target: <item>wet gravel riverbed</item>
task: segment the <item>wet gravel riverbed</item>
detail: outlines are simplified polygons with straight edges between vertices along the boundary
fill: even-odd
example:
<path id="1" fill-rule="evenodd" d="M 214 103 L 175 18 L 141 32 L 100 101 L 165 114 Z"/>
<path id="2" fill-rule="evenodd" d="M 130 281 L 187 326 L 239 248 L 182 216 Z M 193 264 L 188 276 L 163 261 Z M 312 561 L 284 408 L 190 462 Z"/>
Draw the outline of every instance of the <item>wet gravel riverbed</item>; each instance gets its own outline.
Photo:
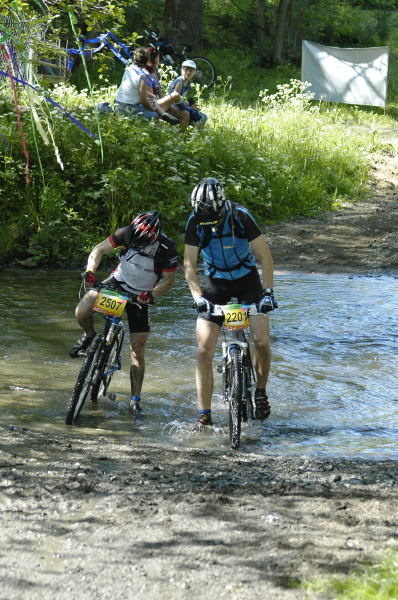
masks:
<path id="1" fill-rule="evenodd" d="M 24 428 L 2 427 L 0 431 L 1 509 L 0 537 L 2 551 L 0 556 L 1 598 L 114 598 L 212 598 L 252 599 L 270 597 L 281 599 L 304 598 L 305 592 L 294 587 L 304 579 L 320 574 L 343 573 L 397 544 L 398 463 L 391 461 L 371 461 L 283 457 L 202 450 L 164 450 L 153 444 L 136 443 L 133 439 L 121 441 L 75 437 L 70 441 Z"/>

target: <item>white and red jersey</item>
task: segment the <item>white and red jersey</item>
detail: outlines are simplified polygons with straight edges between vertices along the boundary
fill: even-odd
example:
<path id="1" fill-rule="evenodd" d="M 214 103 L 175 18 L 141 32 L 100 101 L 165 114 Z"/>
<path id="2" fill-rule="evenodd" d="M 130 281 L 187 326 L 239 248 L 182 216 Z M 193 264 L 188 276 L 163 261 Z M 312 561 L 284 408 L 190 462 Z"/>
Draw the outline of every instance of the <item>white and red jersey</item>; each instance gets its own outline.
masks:
<path id="1" fill-rule="evenodd" d="M 175 244 L 172 240 L 163 234 L 161 234 L 156 242 L 145 247 L 139 250 L 127 247 L 129 226 L 118 230 L 108 238 L 114 248 L 120 247 L 119 264 L 113 273 L 116 280 L 120 282 L 121 286 L 131 293 L 138 294 L 143 291 L 151 291 L 159 280 L 164 272 L 172 272 L 177 270 L 178 256 Z"/>

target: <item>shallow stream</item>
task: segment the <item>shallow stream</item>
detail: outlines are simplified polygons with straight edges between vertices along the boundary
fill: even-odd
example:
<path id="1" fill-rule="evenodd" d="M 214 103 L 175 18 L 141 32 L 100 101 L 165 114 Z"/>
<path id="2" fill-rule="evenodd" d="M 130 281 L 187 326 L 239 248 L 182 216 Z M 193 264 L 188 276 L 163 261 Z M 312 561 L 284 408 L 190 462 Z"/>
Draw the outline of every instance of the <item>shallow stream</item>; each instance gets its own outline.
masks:
<path id="1" fill-rule="evenodd" d="M 388 277 L 371 277 L 280 272 L 275 277 L 275 288 L 280 307 L 271 317 L 272 329 L 273 364 L 268 390 L 272 409 L 271 419 L 264 423 L 253 423 L 243 427 L 242 448 L 244 452 L 377 458 L 398 458 L 398 327 L 398 280 Z M 147 352 L 147 367 L 143 395 L 144 415 L 136 421 L 127 409 L 129 394 L 129 359 L 127 343 L 123 351 L 122 371 L 115 374 L 111 387 L 117 399 L 100 398 L 97 408 L 86 404 L 77 427 L 64 425 L 66 409 L 81 361 L 69 358 L 68 350 L 80 333 L 74 318 L 74 307 L 78 299 L 79 281 L 77 272 L 57 271 L 2 271 L 0 277 L 0 424 L 44 430 L 57 436 L 109 436 L 126 439 L 132 436 L 143 444 L 156 442 L 169 447 L 197 447 L 228 448 L 227 411 L 221 400 L 219 375 L 216 379 L 216 392 L 213 404 L 214 425 L 207 433 L 194 431 L 195 411 L 195 314 L 191 307 L 191 299 L 181 275 L 176 288 L 152 311 L 152 331 Z"/>

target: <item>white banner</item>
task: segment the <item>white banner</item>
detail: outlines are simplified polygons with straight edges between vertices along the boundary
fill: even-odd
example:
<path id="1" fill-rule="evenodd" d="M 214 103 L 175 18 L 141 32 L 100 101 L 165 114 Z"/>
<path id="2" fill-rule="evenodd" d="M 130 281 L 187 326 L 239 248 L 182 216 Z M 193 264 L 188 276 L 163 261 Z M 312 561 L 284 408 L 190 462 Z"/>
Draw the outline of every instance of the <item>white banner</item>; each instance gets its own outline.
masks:
<path id="1" fill-rule="evenodd" d="M 342 103 L 385 107 L 386 102 L 389 46 L 368 48 L 341 48 L 325 46 L 304 40 L 302 44 L 302 63 L 301 80 L 312 84 L 308 91 L 315 93 L 315 99 Z"/>

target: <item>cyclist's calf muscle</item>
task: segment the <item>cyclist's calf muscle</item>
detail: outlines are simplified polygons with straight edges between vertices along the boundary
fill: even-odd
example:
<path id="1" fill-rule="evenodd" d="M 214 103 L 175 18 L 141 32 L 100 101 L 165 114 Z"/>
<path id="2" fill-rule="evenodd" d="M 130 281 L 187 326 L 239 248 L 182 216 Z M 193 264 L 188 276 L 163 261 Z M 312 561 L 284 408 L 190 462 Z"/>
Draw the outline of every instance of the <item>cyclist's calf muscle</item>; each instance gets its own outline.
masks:
<path id="1" fill-rule="evenodd" d="M 78 304 L 75 312 L 76 318 L 80 326 L 84 329 L 85 333 L 90 334 L 94 332 L 94 328 L 93 309 L 98 293 L 95 289 L 88 291 Z"/>

